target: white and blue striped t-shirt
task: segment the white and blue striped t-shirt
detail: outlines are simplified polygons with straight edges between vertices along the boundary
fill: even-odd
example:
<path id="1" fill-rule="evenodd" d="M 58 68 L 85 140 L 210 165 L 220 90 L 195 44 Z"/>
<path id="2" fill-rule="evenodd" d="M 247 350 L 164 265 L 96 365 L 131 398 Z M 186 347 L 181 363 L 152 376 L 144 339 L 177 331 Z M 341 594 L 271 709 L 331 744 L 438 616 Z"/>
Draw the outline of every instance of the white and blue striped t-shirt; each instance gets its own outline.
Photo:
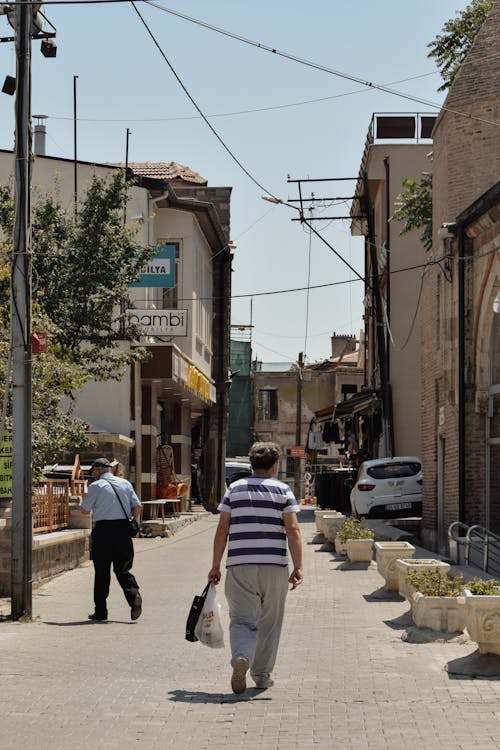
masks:
<path id="1" fill-rule="evenodd" d="M 218 511 L 231 513 L 226 567 L 245 564 L 267 564 L 288 566 L 288 556 L 283 514 L 287 512 L 300 512 L 300 506 L 288 485 L 274 478 L 251 476 L 236 481 L 230 485 L 218 507 Z"/>

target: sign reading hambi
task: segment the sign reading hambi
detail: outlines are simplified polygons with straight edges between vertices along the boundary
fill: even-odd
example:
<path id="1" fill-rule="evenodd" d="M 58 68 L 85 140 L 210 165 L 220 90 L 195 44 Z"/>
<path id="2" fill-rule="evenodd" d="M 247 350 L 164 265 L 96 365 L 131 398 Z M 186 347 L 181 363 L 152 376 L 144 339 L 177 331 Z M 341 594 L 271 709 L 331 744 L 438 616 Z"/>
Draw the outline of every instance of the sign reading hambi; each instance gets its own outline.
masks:
<path id="1" fill-rule="evenodd" d="M 145 336 L 187 336 L 187 309 L 160 310 L 144 309 L 128 309 L 128 313 L 131 323 L 136 324 L 140 326 Z"/>

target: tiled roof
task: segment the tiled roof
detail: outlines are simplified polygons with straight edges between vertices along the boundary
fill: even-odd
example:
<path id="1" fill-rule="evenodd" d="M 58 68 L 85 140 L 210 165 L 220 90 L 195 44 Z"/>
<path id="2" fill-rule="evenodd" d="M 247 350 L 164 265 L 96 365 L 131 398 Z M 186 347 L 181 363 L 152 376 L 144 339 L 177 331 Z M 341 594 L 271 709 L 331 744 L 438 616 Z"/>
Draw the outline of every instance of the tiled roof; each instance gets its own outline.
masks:
<path id="1" fill-rule="evenodd" d="M 169 180 L 181 180 L 185 182 L 201 185 L 207 185 L 207 180 L 189 168 L 175 162 L 149 162 L 137 163 L 131 162 L 128 166 L 133 170 L 134 174 L 158 179 Z"/>

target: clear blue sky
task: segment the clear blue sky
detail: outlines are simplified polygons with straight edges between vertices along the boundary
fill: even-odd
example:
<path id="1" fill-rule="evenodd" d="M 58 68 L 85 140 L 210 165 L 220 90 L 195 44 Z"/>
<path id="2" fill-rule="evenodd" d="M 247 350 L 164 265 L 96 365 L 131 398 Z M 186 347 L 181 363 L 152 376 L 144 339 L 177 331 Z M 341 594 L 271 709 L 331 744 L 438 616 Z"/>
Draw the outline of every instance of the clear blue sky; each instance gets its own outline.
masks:
<path id="1" fill-rule="evenodd" d="M 237 243 L 234 262 L 233 295 L 252 295 L 253 353 L 264 361 L 293 360 L 304 349 L 310 362 L 330 355 L 330 333 L 360 333 L 363 287 L 356 283 L 310 291 L 306 342 L 307 291 L 260 296 L 264 292 L 307 286 L 310 235 L 296 222 L 289 221 L 295 213 L 283 206 L 274 206 L 261 200 L 262 192 L 229 156 L 191 105 L 131 5 L 43 5 L 43 10 L 57 28 L 58 57 L 46 60 L 34 42 L 32 113 L 48 114 L 47 154 L 73 158 L 73 76 L 78 74 L 78 154 L 81 159 L 99 162 L 125 161 L 125 129 L 131 128 L 129 161 L 178 161 L 206 177 L 210 185 L 233 186 L 231 238 Z M 137 5 L 180 78 L 227 146 L 261 185 L 281 199 L 297 198 L 296 186 L 287 183 L 288 174 L 292 179 L 357 175 L 372 112 L 426 111 L 430 109 L 294 62 L 211 31 L 142 3 Z M 442 81 L 425 47 L 467 0 L 421 0 L 417 4 L 398 0 L 343 2 L 336 0 L 255 0 L 251 3 L 240 0 L 185 0 L 181 3 L 167 0 L 164 6 L 271 47 L 320 64 L 439 103 L 444 99 L 436 90 Z M 310 285 L 349 280 L 354 275 L 314 236 L 311 241 Z M 314 224 L 351 264 L 362 272 L 362 245 L 350 236 L 348 221 Z M 13 98 L 3 95 L 0 99 L 0 148 L 13 148 Z M 233 323 L 250 324 L 250 296 L 233 300 Z M 13 44 L 1 44 L 2 74 L 15 74 Z M 311 187 L 316 196 L 344 195 L 339 186 L 317 185 Z M 0 16 L 2 35 L 10 33 L 5 18 Z"/>

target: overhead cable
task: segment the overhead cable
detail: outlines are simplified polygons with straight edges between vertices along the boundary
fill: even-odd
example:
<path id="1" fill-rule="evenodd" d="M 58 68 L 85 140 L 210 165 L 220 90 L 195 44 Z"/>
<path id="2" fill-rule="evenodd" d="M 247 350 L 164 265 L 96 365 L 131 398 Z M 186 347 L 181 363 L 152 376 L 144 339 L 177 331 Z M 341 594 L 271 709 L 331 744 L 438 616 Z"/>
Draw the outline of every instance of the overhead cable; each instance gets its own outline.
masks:
<path id="1" fill-rule="evenodd" d="M 152 0 L 144 0 L 146 3 L 162 11 L 178 17 L 246 44 L 263 50 L 284 58 L 301 64 L 359 84 L 366 87 L 378 90 L 414 102 L 442 110 L 491 125 L 500 126 L 500 122 L 487 120 L 470 114 L 443 106 L 437 103 L 396 90 L 382 84 L 378 84 L 359 77 L 306 59 L 253 40 L 247 38 L 240 35 L 199 20 L 168 8 Z"/>

